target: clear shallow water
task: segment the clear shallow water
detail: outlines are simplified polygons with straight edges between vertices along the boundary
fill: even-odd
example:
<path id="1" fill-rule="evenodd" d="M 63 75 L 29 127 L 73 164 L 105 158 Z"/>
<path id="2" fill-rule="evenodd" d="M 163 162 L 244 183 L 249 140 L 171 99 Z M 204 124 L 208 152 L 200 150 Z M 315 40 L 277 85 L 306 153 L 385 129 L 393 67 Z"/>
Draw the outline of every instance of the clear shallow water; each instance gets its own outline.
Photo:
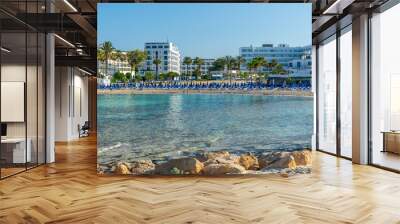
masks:
<path id="1" fill-rule="evenodd" d="M 233 152 L 249 152 L 260 153 L 265 151 L 310 148 L 313 125 L 313 99 L 304 97 L 235 95 L 223 94 L 163 94 L 161 95 L 98 95 L 98 163 L 105 163 L 113 161 L 141 159 L 163 160 L 186 155 L 198 150 L 227 150 Z"/>

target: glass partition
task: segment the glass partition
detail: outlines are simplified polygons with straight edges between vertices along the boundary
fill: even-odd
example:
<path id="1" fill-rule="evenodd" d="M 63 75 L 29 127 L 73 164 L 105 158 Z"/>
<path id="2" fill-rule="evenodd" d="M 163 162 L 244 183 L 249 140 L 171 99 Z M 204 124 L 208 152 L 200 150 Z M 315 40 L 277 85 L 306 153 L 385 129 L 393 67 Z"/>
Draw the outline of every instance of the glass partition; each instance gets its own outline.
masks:
<path id="1" fill-rule="evenodd" d="M 372 147 L 371 162 L 376 165 L 396 170 L 400 170 L 400 78 L 400 72 L 398 52 L 400 52 L 400 34 L 398 31 L 398 21 L 400 21 L 400 5 L 397 5 L 380 14 L 374 15 L 371 20 L 372 58 L 371 89 L 371 133 Z"/>
<path id="2" fill-rule="evenodd" d="M 45 61 L 46 54 L 45 51 L 45 35 L 29 25 L 14 18 L 10 15 L 0 12 L 0 49 L 1 53 L 0 62 L 0 103 L 1 136 L 0 153 L 0 178 L 4 178 L 36 166 L 45 163 Z M 43 11 L 43 1 L 25 2 L 20 1 L 17 5 L 13 2 L 1 2 L 0 7 L 6 6 L 11 9 L 14 9 L 20 16 L 24 13 L 39 13 Z"/>
<path id="3" fill-rule="evenodd" d="M 319 45 L 318 52 L 318 99 L 318 149 L 331 153 L 336 153 L 336 83 L 336 36 L 333 36 Z"/>
<path id="4" fill-rule="evenodd" d="M 352 158 L 352 34 L 351 25 L 345 29 L 341 31 L 340 42 L 340 102 L 340 129 L 341 156 Z"/>
<path id="5" fill-rule="evenodd" d="M 22 171 L 26 170 L 26 162 L 30 162 L 30 150 L 27 151 L 26 136 L 27 131 L 26 118 L 26 81 L 27 70 L 26 63 L 27 56 L 26 47 L 26 32 L 3 33 L 1 35 L 2 58 L 1 56 L 1 119 L 2 133 L 1 140 L 2 178 Z"/>

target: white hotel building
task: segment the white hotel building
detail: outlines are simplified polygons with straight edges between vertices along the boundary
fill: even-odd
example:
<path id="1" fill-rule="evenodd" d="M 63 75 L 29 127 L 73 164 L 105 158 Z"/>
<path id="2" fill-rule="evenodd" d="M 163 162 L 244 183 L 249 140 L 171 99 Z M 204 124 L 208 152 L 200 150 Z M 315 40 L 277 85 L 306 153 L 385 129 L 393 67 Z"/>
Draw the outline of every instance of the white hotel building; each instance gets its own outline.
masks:
<path id="1" fill-rule="evenodd" d="M 164 73 L 172 72 L 181 73 L 180 66 L 181 57 L 180 52 L 178 48 L 174 43 L 170 42 L 149 42 L 145 44 L 144 49 L 147 53 L 148 56 L 141 69 L 140 68 L 141 72 L 151 71 L 156 72 L 156 65 L 152 62 L 156 59 L 158 59 L 162 62 L 157 66 L 159 66 L 158 70 L 159 74 Z"/>
<path id="2" fill-rule="evenodd" d="M 297 47 L 291 47 L 286 44 L 280 44 L 276 46 L 272 44 L 264 44 L 259 47 L 252 47 L 254 46 L 246 47 L 242 47 L 239 49 L 239 53 L 246 61 L 246 63 L 256 57 L 264 57 L 270 63 L 274 58 L 278 63 L 283 65 L 284 69 L 297 73 L 305 73 L 311 75 L 311 46 Z M 241 66 L 243 70 L 247 69 L 245 64 Z M 261 68 L 262 71 L 267 71 L 267 68 Z"/>
<path id="3" fill-rule="evenodd" d="M 187 65 L 183 63 L 183 59 L 181 62 L 181 70 L 182 74 L 188 74 L 186 73 L 192 74 L 198 67 L 198 65 L 194 64 L 194 58 L 192 58 L 192 64 L 191 64 L 187 66 Z M 206 75 L 211 67 L 213 66 L 213 61 L 214 63 L 215 59 L 202 59 L 204 60 L 204 64 L 201 65 L 200 69 L 201 75 Z"/>
<path id="4" fill-rule="evenodd" d="M 111 77 L 114 73 L 119 72 L 126 74 L 126 73 L 131 72 L 131 67 L 128 61 L 126 60 L 121 60 L 109 59 L 107 65 L 108 63 L 108 70 L 107 75 Z M 103 75 L 105 75 L 106 73 L 106 62 L 104 61 L 99 61 L 97 62 L 98 68 L 98 72 Z M 124 54 L 126 54 L 126 52 L 121 52 Z"/>

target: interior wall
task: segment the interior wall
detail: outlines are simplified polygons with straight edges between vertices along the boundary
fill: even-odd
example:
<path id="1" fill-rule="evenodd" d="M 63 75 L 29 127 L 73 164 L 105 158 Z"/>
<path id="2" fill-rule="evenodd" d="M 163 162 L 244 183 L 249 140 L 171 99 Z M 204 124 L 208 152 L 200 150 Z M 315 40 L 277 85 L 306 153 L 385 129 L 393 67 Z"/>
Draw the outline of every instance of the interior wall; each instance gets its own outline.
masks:
<path id="1" fill-rule="evenodd" d="M 22 82 L 26 83 L 25 82 L 26 67 L 25 64 L 2 64 L 1 69 L 2 69 L 1 74 L 2 74 L 1 79 L 2 82 L 16 82 L 14 81 Z M 7 122 L 7 137 L 19 137 L 24 138 L 25 136 L 25 122 Z M 28 92 L 27 96 L 32 97 L 33 92 Z M 31 69 L 33 68 L 29 68 L 27 69 Z M 36 93 L 35 91 L 35 95 L 36 97 Z M 4 109 L 6 108 L 1 108 Z"/>
<path id="2" fill-rule="evenodd" d="M 76 68 L 70 67 L 56 67 L 55 88 L 55 139 L 57 141 L 67 141 L 79 138 L 78 125 L 82 126 L 88 119 L 88 77 L 86 76 Z"/>

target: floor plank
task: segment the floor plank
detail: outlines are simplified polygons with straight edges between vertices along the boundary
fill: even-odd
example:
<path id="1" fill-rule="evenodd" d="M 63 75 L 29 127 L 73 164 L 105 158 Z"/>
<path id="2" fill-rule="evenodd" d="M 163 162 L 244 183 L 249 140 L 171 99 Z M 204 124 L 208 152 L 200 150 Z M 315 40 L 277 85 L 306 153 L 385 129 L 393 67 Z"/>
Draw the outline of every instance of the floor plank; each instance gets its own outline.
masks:
<path id="1" fill-rule="evenodd" d="M 349 161 L 318 152 L 314 152 L 313 173 L 293 176 L 287 178 L 276 175 L 269 175 L 257 177 L 146 177 L 102 176 L 96 175 L 96 137 L 90 137 L 69 143 L 58 143 L 56 147 L 56 163 L 40 167 L 0 181 L 0 223 L 342 223 L 400 223 L 400 175 L 368 166 L 354 165 Z"/>

